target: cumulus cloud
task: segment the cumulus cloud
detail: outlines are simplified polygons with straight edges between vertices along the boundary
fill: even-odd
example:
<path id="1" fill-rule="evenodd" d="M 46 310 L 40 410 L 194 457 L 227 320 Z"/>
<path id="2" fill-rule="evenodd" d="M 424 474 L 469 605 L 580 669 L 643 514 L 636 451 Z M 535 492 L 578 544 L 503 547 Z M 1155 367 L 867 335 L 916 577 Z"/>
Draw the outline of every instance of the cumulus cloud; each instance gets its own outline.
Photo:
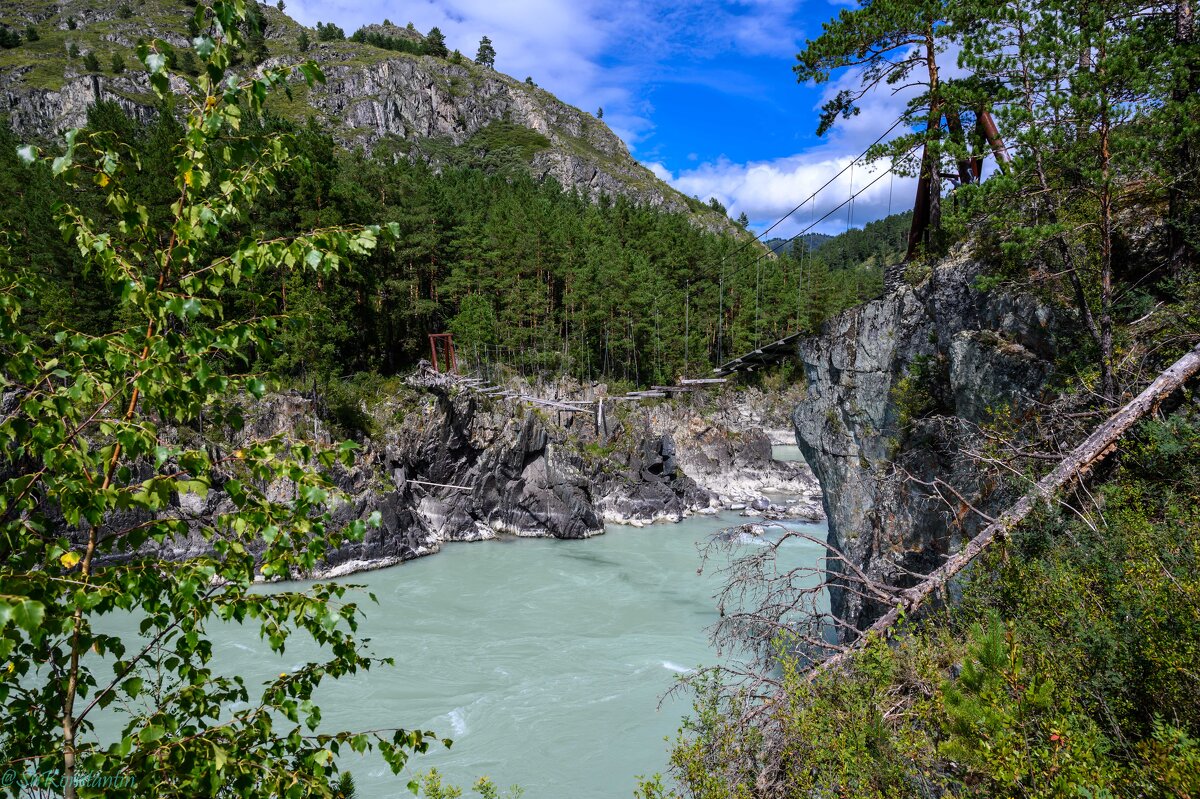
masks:
<path id="1" fill-rule="evenodd" d="M 672 174 L 660 164 L 646 164 L 659 176 L 686 194 L 705 200 L 715 196 L 734 217 L 743 212 L 751 219 L 753 229 L 760 232 L 790 212 L 790 216 L 771 231 L 770 236 L 792 237 L 813 225 L 812 230 L 829 234 L 841 233 L 850 224 L 860 228 L 864 223 L 907 208 L 915 192 L 915 180 L 888 174 L 886 160 L 869 164 L 857 163 L 850 170 L 851 156 L 832 156 L 818 153 L 799 155 L 778 160 L 738 164 L 724 159 Z M 809 197 L 831 180 L 831 184 L 810 201 Z M 852 205 L 837 207 L 850 198 L 853 189 L 855 196 Z"/>
<path id="2" fill-rule="evenodd" d="M 659 180 L 670 183 L 674 181 L 674 177 L 670 171 L 661 162 L 642 162 Z"/>

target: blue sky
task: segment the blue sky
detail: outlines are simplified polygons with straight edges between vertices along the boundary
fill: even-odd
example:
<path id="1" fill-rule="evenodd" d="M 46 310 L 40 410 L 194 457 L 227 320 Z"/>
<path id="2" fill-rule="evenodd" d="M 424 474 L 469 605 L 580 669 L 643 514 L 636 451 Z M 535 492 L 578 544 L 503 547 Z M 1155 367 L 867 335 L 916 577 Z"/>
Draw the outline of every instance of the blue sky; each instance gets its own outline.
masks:
<path id="1" fill-rule="evenodd" d="M 489 35 L 497 51 L 496 68 L 521 80 L 527 76 L 564 100 L 589 112 L 604 108 L 604 121 L 626 142 L 633 156 L 681 191 L 705 199 L 716 196 L 735 215 L 745 211 L 757 231 L 769 226 L 842 168 L 895 120 L 904 98 L 882 95 L 868 99 L 860 116 L 841 125 L 823 139 L 816 138 L 817 109 L 851 74 L 823 86 L 799 86 L 792 71 L 796 54 L 844 4 L 820 0 L 743 0 L 739 2 L 588 0 L 381 0 L 289 0 L 286 11 L 304 24 L 332 20 L 350 33 L 362 24 L 388 19 L 401 25 L 411 21 L 421 32 L 440 26 L 450 47 L 473 57 L 481 35 Z M 856 226 L 909 204 L 914 187 L 908 179 L 885 177 L 855 201 L 853 221 Z M 851 175 L 845 174 L 817 207 L 817 216 L 849 195 Z M 775 230 L 793 236 L 812 215 L 812 208 L 806 207 Z M 854 168 L 856 189 L 879 174 L 861 163 Z M 846 229 L 846 215 L 838 213 L 819 229 L 831 233 Z"/>

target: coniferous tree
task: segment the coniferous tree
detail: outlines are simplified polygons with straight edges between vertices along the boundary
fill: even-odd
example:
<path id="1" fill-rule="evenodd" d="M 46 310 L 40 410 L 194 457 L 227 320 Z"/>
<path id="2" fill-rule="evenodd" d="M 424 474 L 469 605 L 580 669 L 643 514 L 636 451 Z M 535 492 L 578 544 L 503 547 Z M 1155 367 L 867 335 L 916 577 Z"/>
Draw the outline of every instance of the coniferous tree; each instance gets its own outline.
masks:
<path id="1" fill-rule="evenodd" d="M 496 53 L 492 43 L 489 37 L 485 35 L 480 40 L 475 59 L 476 63 L 490 69 L 494 69 Z"/>
<path id="2" fill-rule="evenodd" d="M 1155 140 L 1171 140 L 1172 125 L 1158 111 L 1170 95 L 1171 26 L 1165 18 L 1148 15 L 1136 0 L 1047 0 L 1013 4 L 985 3 L 958 22 L 963 36 L 963 63 L 981 74 L 1002 76 L 1013 99 L 998 110 L 999 119 L 1021 156 L 1014 179 L 998 187 L 1010 192 L 1010 200 L 993 203 L 993 215 L 1006 215 L 1025 246 L 1056 260 L 1070 283 L 1083 326 L 1097 351 L 1102 395 L 1115 400 L 1114 349 L 1114 260 L 1117 220 L 1135 179 L 1155 181 L 1154 166 L 1162 150 Z M 1136 127 L 1149 125 L 1150 136 L 1134 136 Z M 1029 216 L 1051 224 L 1028 224 Z"/>
<path id="3" fill-rule="evenodd" d="M 443 58 L 447 57 L 449 53 L 443 33 L 435 26 L 426 34 L 424 46 L 425 54 L 436 57 Z"/>
<path id="4" fill-rule="evenodd" d="M 260 5 L 256 0 L 246 3 L 246 20 L 244 24 L 246 29 L 246 50 L 247 56 L 253 64 L 261 63 L 270 55 L 266 43 L 267 21 Z"/>
<path id="5" fill-rule="evenodd" d="M 924 146 L 917 172 L 919 176 L 917 207 L 909 252 L 914 252 L 927 227 L 937 231 L 941 225 L 942 165 L 942 121 L 948 109 L 953 115 L 957 110 L 948 107 L 938 58 L 949 44 L 946 0 L 884 0 L 841 11 L 835 20 L 824 23 L 821 36 L 807 42 L 794 69 L 798 82 L 827 81 L 833 72 L 847 68 L 860 69 L 861 79 L 857 87 L 843 89 L 823 105 L 817 133 L 824 136 L 839 119 L 858 115 L 861 98 L 879 87 L 907 83 L 923 87 L 922 93 L 910 102 L 905 112 L 906 121 L 919 130 L 884 142 L 867 155 L 871 159 L 886 155 L 899 160 L 901 169 L 905 169 L 918 142 Z"/>
<path id="6" fill-rule="evenodd" d="M 4 25 L 0 24 L 0 48 L 9 49 L 17 47 L 21 44 L 21 37 L 20 33 Z"/>
<path id="7" fill-rule="evenodd" d="M 338 41 L 345 39 L 345 34 L 343 29 L 333 23 L 323 23 L 319 21 L 316 26 L 317 36 L 318 41 Z"/>

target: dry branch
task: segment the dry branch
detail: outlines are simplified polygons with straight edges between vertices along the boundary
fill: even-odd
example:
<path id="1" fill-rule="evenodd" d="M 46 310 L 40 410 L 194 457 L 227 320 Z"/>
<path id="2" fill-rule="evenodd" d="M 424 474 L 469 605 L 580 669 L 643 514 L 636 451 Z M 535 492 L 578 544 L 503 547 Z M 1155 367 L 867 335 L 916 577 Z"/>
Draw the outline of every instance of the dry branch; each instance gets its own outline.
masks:
<path id="1" fill-rule="evenodd" d="M 1013 505 L 920 583 L 899 593 L 898 603 L 879 619 L 844 652 L 833 655 L 813 668 L 812 676 L 844 664 L 854 651 L 874 636 L 886 636 L 898 621 L 940 590 L 994 541 L 1001 539 L 1024 519 L 1041 501 L 1049 499 L 1063 487 L 1080 479 L 1112 452 L 1117 441 L 1138 421 L 1155 411 L 1162 402 L 1200 370 L 1200 345 L 1197 345 L 1156 378 L 1147 388 L 1095 430 L 1080 444 L 1064 457 L 1055 469 L 1041 479 Z"/>

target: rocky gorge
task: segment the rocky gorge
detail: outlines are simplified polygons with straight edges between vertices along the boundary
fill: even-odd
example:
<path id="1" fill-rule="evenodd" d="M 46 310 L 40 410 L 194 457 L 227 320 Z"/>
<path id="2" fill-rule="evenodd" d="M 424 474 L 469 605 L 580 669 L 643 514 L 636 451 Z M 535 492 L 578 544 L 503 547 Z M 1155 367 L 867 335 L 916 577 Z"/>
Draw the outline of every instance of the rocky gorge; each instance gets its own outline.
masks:
<path id="1" fill-rule="evenodd" d="M 771 440 L 761 423 L 778 419 L 778 402 L 758 391 L 728 392 L 710 403 L 666 402 L 636 408 L 609 402 L 607 413 L 550 414 L 521 403 L 486 399 L 418 372 L 397 393 L 358 410 L 375 418 L 374 437 L 363 435 L 352 467 L 337 467 L 331 475 L 342 496 L 330 506 L 330 521 L 334 528 L 378 514 L 379 526 L 370 527 L 362 541 L 340 546 L 311 577 L 328 577 L 388 566 L 437 552 L 444 543 L 480 541 L 506 536 L 576 539 L 602 534 L 606 523 L 645 526 L 728 509 L 757 517 L 819 519 L 823 516 L 817 482 L 805 464 L 773 460 Z M 212 446 L 229 451 L 275 435 L 327 446 L 343 437 L 321 397 L 293 391 L 273 395 L 247 409 L 245 430 Z M 193 532 L 155 546 L 155 554 L 168 561 L 206 553 L 212 545 L 199 531 L 233 507 L 219 475 L 208 495 L 183 494 L 171 512 L 188 521 Z M 270 498 L 286 502 L 296 487 L 284 481 L 265 487 Z M 603 398 L 607 389 L 599 385 L 586 393 Z M 113 518 L 108 525 L 129 524 L 130 518 Z"/>
<path id="2" fill-rule="evenodd" d="M 1014 427 L 1044 398 L 1064 320 L 1033 295 L 1000 289 L 984 290 L 978 279 L 987 267 L 962 249 L 936 264 L 918 284 L 901 283 L 893 292 L 829 320 L 818 335 L 801 341 L 798 352 L 803 365 L 805 390 L 791 415 L 799 446 L 821 484 L 829 523 L 829 545 L 851 563 L 849 569 L 833 560 L 831 586 L 832 611 L 840 618 L 863 630 L 885 609 L 877 602 L 865 600 L 862 591 L 846 590 L 846 574 L 860 569 L 869 580 L 904 588 L 935 567 L 986 523 L 985 517 L 1013 496 L 1013 489 L 980 466 L 989 426 Z"/>

